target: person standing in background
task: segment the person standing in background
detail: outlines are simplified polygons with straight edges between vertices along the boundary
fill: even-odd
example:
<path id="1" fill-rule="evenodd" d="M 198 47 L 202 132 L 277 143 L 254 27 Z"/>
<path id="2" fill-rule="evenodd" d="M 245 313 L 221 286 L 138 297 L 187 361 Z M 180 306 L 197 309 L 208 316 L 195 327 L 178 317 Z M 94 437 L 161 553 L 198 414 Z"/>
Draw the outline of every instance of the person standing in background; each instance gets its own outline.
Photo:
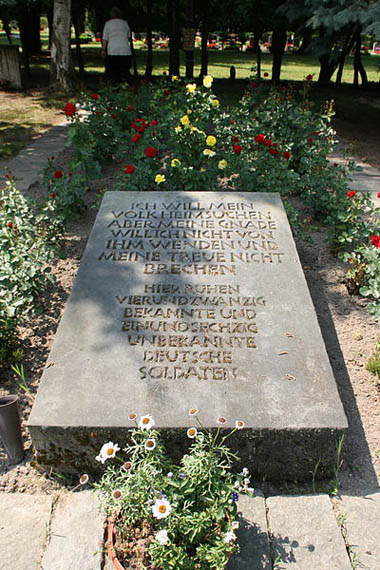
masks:
<path id="1" fill-rule="evenodd" d="M 102 39 L 102 56 L 107 58 L 107 69 L 109 73 L 112 84 L 118 84 L 125 81 L 131 85 L 131 77 L 130 73 L 131 61 L 131 32 L 128 23 L 122 19 L 121 11 L 117 7 L 113 7 L 110 11 L 110 15 L 111 19 L 106 22 L 103 30 Z"/>

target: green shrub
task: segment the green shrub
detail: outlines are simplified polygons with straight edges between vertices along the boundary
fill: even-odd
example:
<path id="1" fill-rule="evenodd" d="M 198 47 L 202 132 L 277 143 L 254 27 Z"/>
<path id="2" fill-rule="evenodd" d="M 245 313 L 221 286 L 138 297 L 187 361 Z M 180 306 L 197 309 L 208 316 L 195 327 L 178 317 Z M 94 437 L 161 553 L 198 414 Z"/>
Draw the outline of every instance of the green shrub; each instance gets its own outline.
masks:
<path id="1" fill-rule="evenodd" d="M 1 190 L 0 201 L 0 285 L 1 289 L 0 304 L 0 342 L 2 346 L 2 359 L 6 357 L 9 351 L 14 349 L 16 338 L 16 327 L 35 310 L 38 296 L 48 281 L 53 279 L 47 264 L 56 253 L 62 229 L 59 220 L 53 217 L 54 211 L 52 205 L 48 203 L 39 213 L 35 213 L 33 206 L 15 187 L 14 182 L 9 182 L 6 188 Z"/>

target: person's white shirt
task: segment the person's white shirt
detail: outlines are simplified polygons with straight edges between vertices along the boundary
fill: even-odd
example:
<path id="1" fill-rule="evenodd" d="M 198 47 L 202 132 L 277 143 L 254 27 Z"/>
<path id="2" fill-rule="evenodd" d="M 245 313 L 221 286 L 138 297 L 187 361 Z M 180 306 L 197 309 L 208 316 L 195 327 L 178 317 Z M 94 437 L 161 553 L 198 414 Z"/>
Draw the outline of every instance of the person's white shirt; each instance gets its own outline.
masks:
<path id="1" fill-rule="evenodd" d="M 130 38 L 130 29 L 128 23 L 124 20 L 117 18 L 112 18 L 106 22 L 103 31 L 102 39 L 107 42 L 107 54 L 111 56 L 119 55 L 123 56 L 127 55 L 131 55 Z"/>

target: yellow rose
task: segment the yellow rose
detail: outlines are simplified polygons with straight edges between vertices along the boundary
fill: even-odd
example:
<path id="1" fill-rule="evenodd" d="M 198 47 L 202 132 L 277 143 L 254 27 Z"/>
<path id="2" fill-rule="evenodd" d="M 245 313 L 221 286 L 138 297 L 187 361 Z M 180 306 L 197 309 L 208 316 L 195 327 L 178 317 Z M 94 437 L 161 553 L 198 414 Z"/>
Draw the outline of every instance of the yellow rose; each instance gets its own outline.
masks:
<path id="1" fill-rule="evenodd" d="M 212 106 L 215 108 L 219 107 L 220 103 L 218 99 L 213 99 L 212 102 Z"/>
<path id="2" fill-rule="evenodd" d="M 203 150 L 203 155 L 210 157 L 216 156 L 215 155 L 216 153 L 210 149 L 207 148 Z"/>
<path id="3" fill-rule="evenodd" d="M 179 77 L 177 76 L 172 76 L 172 81 L 178 81 L 179 79 Z"/>
<path id="4" fill-rule="evenodd" d="M 204 77 L 203 82 L 203 86 L 207 88 L 210 88 L 213 82 L 213 80 L 212 76 L 208 75 Z"/>
<path id="5" fill-rule="evenodd" d="M 166 179 L 165 175 L 159 174 L 157 174 L 155 178 L 155 182 L 158 184 L 160 184 L 166 181 Z"/>
<path id="6" fill-rule="evenodd" d="M 186 88 L 188 92 L 189 93 L 194 93 L 196 89 L 196 84 L 194 83 L 190 84 L 188 84 L 187 83 Z"/>
<path id="7" fill-rule="evenodd" d="M 215 146 L 216 142 L 216 138 L 212 135 L 210 135 L 206 138 L 206 142 L 207 146 Z"/>
<path id="8" fill-rule="evenodd" d="M 181 124 L 187 127 L 189 126 L 190 122 L 188 115 L 183 115 L 185 116 L 182 116 L 180 120 Z"/>
<path id="9" fill-rule="evenodd" d="M 178 126 L 175 127 L 175 131 L 177 134 L 182 131 L 182 127 L 178 125 Z"/>
<path id="10" fill-rule="evenodd" d="M 189 109 L 188 108 L 186 112 L 187 114 L 188 115 L 189 115 L 193 112 Z"/>
<path id="11" fill-rule="evenodd" d="M 219 169 L 223 170 L 225 169 L 227 165 L 227 161 L 224 159 L 223 159 L 219 161 L 218 166 Z"/>
<path id="12" fill-rule="evenodd" d="M 173 167 L 173 168 L 181 165 L 181 161 L 179 159 L 175 158 L 173 159 L 172 159 L 171 163 L 171 167 Z"/>

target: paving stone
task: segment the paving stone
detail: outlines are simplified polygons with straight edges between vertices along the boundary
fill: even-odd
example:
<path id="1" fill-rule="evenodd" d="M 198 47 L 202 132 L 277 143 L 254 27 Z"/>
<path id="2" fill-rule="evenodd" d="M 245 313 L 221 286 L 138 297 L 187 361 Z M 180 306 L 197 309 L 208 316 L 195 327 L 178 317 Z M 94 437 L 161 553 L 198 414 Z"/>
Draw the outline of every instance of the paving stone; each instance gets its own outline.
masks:
<path id="1" fill-rule="evenodd" d="M 271 478 L 309 477 L 313 467 L 320 459 L 319 474 L 327 476 L 336 461 L 336 438 L 348 427 L 318 323 L 281 198 L 277 193 L 157 192 L 106 192 L 54 341 L 28 424 L 41 463 L 52 463 L 56 468 L 88 471 L 98 466 L 94 459 L 104 441 L 117 441 L 121 446 L 129 434 L 128 412 L 153 415 L 158 429 L 162 429 L 172 450 L 183 450 L 186 430 L 190 425 L 188 409 L 199 406 L 203 425 L 215 429 L 217 417 L 226 416 L 229 426 L 241 419 L 246 425 L 228 440 L 249 469 Z"/>
<path id="2" fill-rule="evenodd" d="M 103 525 L 105 517 L 99 511 L 99 504 L 95 494 L 89 490 L 61 496 L 52 520 L 48 543 L 42 561 L 42 570 L 101 570 L 103 557 L 101 542 L 104 537 L 104 530 Z"/>
<path id="3" fill-rule="evenodd" d="M 15 178 L 17 190 L 24 191 L 35 182 L 42 179 L 42 171 L 46 168 L 49 156 L 56 156 L 63 150 L 65 141 L 66 129 L 66 119 L 62 124 L 52 127 L 44 134 L 23 150 L 15 157 L 8 161 L 0 161 L 0 185 L 5 183 L 4 173 L 9 173 Z"/>
<path id="4" fill-rule="evenodd" d="M 41 557 L 44 545 L 47 539 L 52 502 L 52 496 L 0 493 L 0 570 L 36 570 L 40 568 Z"/>
<path id="5" fill-rule="evenodd" d="M 361 497 L 347 496 L 343 496 L 341 501 L 338 502 L 338 508 L 343 516 L 343 524 L 346 530 L 346 541 L 350 548 L 352 555 L 358 564 L 358 568 L 364 568 L 367 570 L 380 570 L 380 564 L 380 492 L 374 492 Z"/>
<path id="6" fill-rule="evenodd" d="M 273 537 L 273 557 L 275 561 L 278 556 L 281 569 L 302 570 L 351 570 L 351 566 L 340 529 L 335 518 L 330 500 L 327 495 L 317 495 L 313 496 L 294 496 L 272 497 L 266 500 L 268 510 L 268 524 Z"/>
<path id="7" fill-rule="evenodd" d="M 238 519 L 240 526 L 236 532 L 240 546 L 240 553 L 233 556 L 227 566 L 227 570 L 271 570 L 271 558 L 269 540 L 267 530 L 266 509 L 264 497 L 258 490 L 255 497 L 250 497 L 246 495 L 240 495 L 238 505 L 238 510 L 239 514 Z"/>

